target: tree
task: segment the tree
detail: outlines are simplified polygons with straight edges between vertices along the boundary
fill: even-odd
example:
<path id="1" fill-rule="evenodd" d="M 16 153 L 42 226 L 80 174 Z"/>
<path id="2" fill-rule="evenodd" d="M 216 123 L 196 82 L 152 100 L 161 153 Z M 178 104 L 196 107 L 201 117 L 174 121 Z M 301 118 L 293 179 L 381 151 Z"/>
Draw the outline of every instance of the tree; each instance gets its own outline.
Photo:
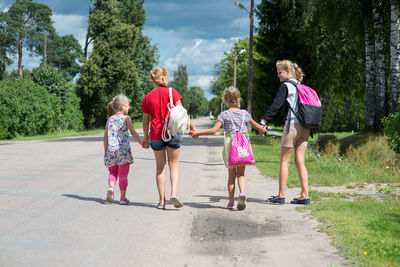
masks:
<path id="1" fill-rule="evenodd" d="M 93 126 L 99 127 L 105 124 L 106 118 L 106 105 L 113 97 L 119 93 L 123 93 L 135 100 L 135 91 L 140 85 L 137 69 L 134 60 L 135 50 L 137 45 L 139 28 L 134 25 L 128 24 L 121 20 L 121 15 L 117 0 L 98 0 L 95 4 L 93 11 L 89 17 L 90 33 L 93 40 L 93 50 L 88 59 L 83 65 L 80 77 L 78 81 L 78 95 L 81 99 L 81 106 L 84 114 L 86 127 L 89 128 Z"/>
<path id="2" fill-rule="evenodd" d="M 22 65 L 23 47 L 26 47 L 32 54 L 39 54 L 39 47 L 43 47 L 43 33 L 46 31 L 51 32 L 53 31 L 51 19 L 52 13 L 51 9 L 47 5 L 34 2 L 33 0 L 17 0 L 9 9 L 7 12 L 3 13 L 2 19 L 5 26 L 7 39 L 8 38 L 13 40 L 10 46 L 8 47 L 7 52 L 13 55 L 18 54 L 18 68 L 19 76 L 22 77 L 23 75 Z"/>
<path id="3" fill-rule="evenodd" d="M 195 117 L 206 114 L 208 110 L 208 102 L 206 98 L 204 97 L 204 93 L 202 89 L 197 86 L 193 86 L 195 87 L 190 87 L 190 88 L 187 94 L 186 105 L 188 112 L 191 116 Z"/>
<path id="4" fill-rule="evenodd" d="M 82 49 L 77 39 L 72 35 L 60 36 L 55 33 L 50 36 L 48 40 L 47 51 L 47 63 L 56 67 L 59 71 L 67 74 L 70 79 L 74 78 L 77 73 L 80 72 L 80 66 L 77 62 L 83 54 Z M 44 52 L 41 46 L 40 52 Z"/>
<path id="5" fill-rule="evenodd" d="M 183 98 L 182 103 L 185 103 L 185 98 L 187 94 L 188 88 L 188 80 L 187 69 L 186 65 L 179 65 L 177 71 L 174 72 L 174 80 L 168 84 L 174 88 L 180 93 Z"/>
<path id="6" fill-rule="evenodd" d="M 395 113 L 399 110 L 398 107 L 398 101 L 400 98 L 400 15 L 399 4 L 398 0 L 391 0 L 391 23 L 390 30 L 391 28 L 390 39 L 390 83 L 391 87 L 390 96 L 390 113 Z"/>

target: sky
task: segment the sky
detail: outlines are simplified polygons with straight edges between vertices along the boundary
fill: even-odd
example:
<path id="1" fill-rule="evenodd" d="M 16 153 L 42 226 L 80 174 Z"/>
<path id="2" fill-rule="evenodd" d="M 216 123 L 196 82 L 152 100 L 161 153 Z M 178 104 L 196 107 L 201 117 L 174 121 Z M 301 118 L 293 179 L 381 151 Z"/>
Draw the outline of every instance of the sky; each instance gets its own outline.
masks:
<path id="1" fill-rule="evenodd" d="M 214 66 L 224 57 L 224 53 L 232 49 L 233 45 L 238 39 L 249 35 L 249 28 L 250 22 L 248 13 L 234 5 L 235 0 L 145 0 L 144 7 L 146 11 L 146 22 L 144 26 L 143 33 L 151 39 L 151 44 L 158 46 L 159 56 L 158 65 L 166 67 L 170 71 L 171 80 L 179 64 L 186 65 L 189 78 L 189 86 L 200 86 L 203 90 L 208 100 L 213 97 L 209 90 L 213 75 Z M 83 47 L 85 39 L 90 0 L 35 0 L 38 2 L 46 4 L 52 9 L 54 26 L 59 35 L 73 34 Z M 23 56 L 24 68 L 32 69 L 40 65 L 40 57 L 30 57 L 26 50 Z M 6 11 L 16 0 L 0 0 L 0 11 Z M 250 0 L 242 0 L 240 1 L 249 11 L 250 7 Z M 9 71 L 17 68 L 16 57 L 14 64 L 7 67 Z M 257 16 L 253 22 L 257 25 Z M 255 0 L 256 5 L 262 0 Z"/>

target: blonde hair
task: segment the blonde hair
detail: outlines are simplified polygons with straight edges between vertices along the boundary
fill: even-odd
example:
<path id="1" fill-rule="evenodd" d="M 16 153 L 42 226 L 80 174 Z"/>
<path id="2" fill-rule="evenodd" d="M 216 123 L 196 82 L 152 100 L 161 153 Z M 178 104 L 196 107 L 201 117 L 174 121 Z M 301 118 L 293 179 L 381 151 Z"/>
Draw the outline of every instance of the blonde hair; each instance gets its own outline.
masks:
<path id="1" fill-rule="evenodd" d="M 168 74 L 168 70 L 165 68 L 161 66 L 157 66 L 150 72 L 150 76 L 155 85 L 159 86 L 160 87 L 167 87 L 168 85 L 166 82 L 162 81 L 161 77 L 166 77 Z"/>
<path id="2" fill-rule="evenodd" d="M 299 66 L 295 63 L 289 60 L 280 60 L 276 62 L 276 65 L 277 69 L 285 70 L 286 71 L 291 73 L 296 80 L 301 81 L 303 80 L 304 74 Z"/>
<path id="3" fill-rule="evenodd" d="M 232 86 L 230 86 L 224 90 L 223 99 L 225 103 L 228 107 L 233 107 L 240 108 L 240 93 L 238 89 Z"/>
<path id="4" fill-rule="evenodd" d="M 119 111 L 120 111 L 122 106 L 130 103 L 130 99 L 126 96 L 122 94 L 118 94 L 120 95 L 115 96 L 112 101 L 111 101 L 107 104 L 108 116 L 109 117 L 113 115 L 115 113 Z"/>

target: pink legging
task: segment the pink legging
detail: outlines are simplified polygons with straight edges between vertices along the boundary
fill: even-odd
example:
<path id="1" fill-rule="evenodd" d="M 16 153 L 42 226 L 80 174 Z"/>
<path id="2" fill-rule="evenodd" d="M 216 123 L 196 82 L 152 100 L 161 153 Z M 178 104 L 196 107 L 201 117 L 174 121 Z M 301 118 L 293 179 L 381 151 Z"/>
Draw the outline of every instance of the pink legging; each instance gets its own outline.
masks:
<path id="1" fill-rule="evenodd" d="M 129 163 L 126 163 L 122 165 L 116 165 L 109 168 L 108 168 L 110 173 L 109 176 L 109 180 L 108 178 L 109 184 L 114 182 L 114 186 L 119 176 L 119 186 L 121 191 L 126 191 L 126 189 L 128 185 L 128 177 L 130 165 Z"/>

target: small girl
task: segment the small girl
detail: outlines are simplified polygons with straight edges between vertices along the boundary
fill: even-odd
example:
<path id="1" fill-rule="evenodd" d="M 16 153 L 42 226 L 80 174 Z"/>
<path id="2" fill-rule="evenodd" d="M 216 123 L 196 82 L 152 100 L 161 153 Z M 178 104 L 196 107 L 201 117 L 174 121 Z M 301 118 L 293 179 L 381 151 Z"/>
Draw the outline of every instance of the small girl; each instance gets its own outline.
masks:
<path id="1" fill-rule="evenodd" d="M 127 115 L 130 107 L 130 101 L 127 96 L 120 94 L 115 97 L 107 106 L 108 112 L 108 118 L 104 135 L 104 162 L 110 173 L 109 176 L 109 188 L 107 192 L 106 200 L 111 203 L 114 201 L 114 186 L 119 176 L 119 184 L 121 196 L 119 204 L 124 205 L 129 204 L 129 200 L 126 197 L 126 190 L 128 183 L 127 177 L 128 177 L 130 165 L 133 161 L 129 139 L 129 130 L 132 135 L 139 144 L 143 146 L 143 142 L 133 127 L 132 119 Z"/>
<path id="2" fill-rule="evenodd" d="M 215 134 L 221 126 L 223 126 L 226 138 L 223 153 L 222 153 L 225 164 L 228 169 L 228 186 L 229 202 L 226 208 L 231 209 L 235 208 L 235 202 L 234 198 L 235 192 L 235 181 L 237 177 L 240 192 L 239 196 L 239 200 L 237 208 L 239 210 L 244 210 L 246 207 L 245 182 L 245 170 L 246 166 L 239 165 L 227 166 L 227 153 L 229 156 L 229 151 L 224 150 L 227 146 L 230 150 L 230 146 L 235 130 L 238 129 L 249 138 L 246 126 L 248 122 L 259 131 L 260 135 L 264 136 L 265 129 L 259 124 L 252 119 L 250 114 L 245 110 L 240 109 L 240 92 L 234 87 L 232 86 L 224 90 L 223 100 L 228 109 L 220 113 L 213 128 L 206 130 L 197 132 L 196 130 L 191 131 L 190 134 L 194 139 L 201 135 L 208 135 Z M 242 124 L 243 119 L 244 119 L 244 123 Z"/>

